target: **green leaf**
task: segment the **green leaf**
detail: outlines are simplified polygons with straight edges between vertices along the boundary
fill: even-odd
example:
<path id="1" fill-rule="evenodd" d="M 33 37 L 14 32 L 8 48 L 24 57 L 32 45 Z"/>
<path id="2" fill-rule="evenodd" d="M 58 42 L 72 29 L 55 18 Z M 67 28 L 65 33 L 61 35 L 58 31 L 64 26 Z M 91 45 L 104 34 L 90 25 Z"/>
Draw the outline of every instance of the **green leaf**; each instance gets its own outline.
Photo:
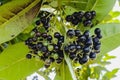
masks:
<path id="1" fill-rule="evenodd" d="M 100 76 L 101 73 L 102 75 L 101 71 L 106 71 L 108 70 L 104 67 L 100 66 L 94 66 L 96 67 L 92 67 L 91 70 L 90 78 L 92 79 L 96 79 L 99 80 Z"/>
<path id="2" fill-rule="evenodd" d="M 12 39 L 20 33 L 26 28 L 29 26 L 27 25 L 30 25 L 33 19 L 36 15 L 38 12 L 40 8 L 41 2 L 41 0 L 13 0 L 7 3 L 2 6 L 0 6 L 0 44 L 4 42 L 8 41 Z"/>
<path id="3" fill-rule="evenodd" d="M 105 54 L 114 49 L 120 45 L 120 24 L 115 23 L 117 24 L 113 23 L 109 23 L 107 24 L 100 24 L 95 27 L 91 29 L 92 34 L 93 33 L 95 28 L 100 28 L 102 32 L 103 38 L 101 40 L 102 45 L 101 46 L 101 50 L 99 51 L 101 51 L 99 55 L 98 53 L 98 56 L 96 60 L 98 61 L 101 60 L 101 59 Z"/>
<path id="4" fill-rule="evenodd" d="M 109 80 L 114 77 L 115 77 L 115 75 L 118 71 L 120 69 L 117 68 L 115 69 L 114 69 L 111 71 L 105 73 L 105 75 L 104 75 L 102 80 Z"/>
<path id="5" fill-rule="evenodd" d="M 65 64 L 65 63 L 62 63 L 62 64 L 58 66 L 61 67 L 57 70 L 56 75 L 54 80 L 69 80 L 67 79 L 72 80 L 73 80 L 71 76 L 71 74 L 69 70 L 68 65 Z"/>
<path id="6" fill-rule="evenodd" d="M 103 20 L 106 15 L 107 17 L 107 15 L 113 7 L 116 1 L 117 0 L 67 0 L 66 3 L 66 5 L 70 6 L 71 8 L 72 6 L 71 10 L 68 6 L 65 10 L 67 15 L 72 13 L 76 11 L 85 10 L 83 11 L 95 10 L 97 15 L 96 18 L 97 21 L 99 21 Z"/>
<path id="7" fill-rule="evenodd" d="M 105 54 L 103 60 L 106 61 L 111 59 L 116 58 L 116 56 L 112 56 L 108 54 Z"/>
<path id="8" fill-rule="evenodd" d="M 103 18 L 104 20 L 105 15 L 106 17 L 110 11 L 113 7 L 116 1 L 117 0 L 104 0 L 106 1 L 102 0 L 88 0 L 88 4 L 87 5 L 86 10 L 95 10 L 97 15 L 96 20 L 101 21 Z"/>
<path id="9" fill-rule="evenodd" d="M 19 44 L 12 45 L 5 49 L 0 55 L 0 80 L 21 80 L 27 76 L 31 74 L 43 66 L 43 62 L 34 58 L 30 59 L 30 60 L 25 57 L 28 52 L 29 52 L 29 48 L 28 50 L 27 46 L 24 45 L 24 43 L 17 43 Z"/>
<path id="10" fill-rule="evenodd" d="M 118 11 L 111 11 L 110 14 L 113 18 L 120 16 L 120 12 Z"/>

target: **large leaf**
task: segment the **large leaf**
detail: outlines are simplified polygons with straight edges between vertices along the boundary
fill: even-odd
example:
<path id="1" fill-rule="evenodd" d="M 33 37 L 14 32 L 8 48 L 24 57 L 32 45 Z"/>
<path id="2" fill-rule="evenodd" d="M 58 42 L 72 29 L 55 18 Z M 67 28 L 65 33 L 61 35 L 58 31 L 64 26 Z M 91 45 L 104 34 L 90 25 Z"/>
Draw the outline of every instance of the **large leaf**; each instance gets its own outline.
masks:
<path id="1" fill-rule="evenodd" d="M 87 11 L 91 10 L 95 10 L 97 14 L 96 20 L 101 21 L 103 18 L 104 20 L 105 15 L 106 17 L 107 15 L 113 7 L 115 3 L 116 0 L 65 0 L 64 3 L 65 1 L 67 6 L 68 4 L 68 7 L 66 7 L 65 12 L 66 10 L 66 14 L 70 14 L 76 11 L 83 10 Z"/>
<path id="2" fill-rule="evenodd" d="M 23 44 L 25 43 L 20 43 L 10 46 L 3 51 L 0 55 L 0 80 L 21 80 L 27 76 L 31 74 L 43 66 L 43 62 L 39 60 L 36 60 L 35 58 L 28 60 L 30 59 L 26 59 L 25 55 L 26 57 L 26 55 L 29 51 L 29 49 Z"/>
<path id="3" fill-rule="evenodd" d="M 120 24 L 110 23 L 106 24 L 100 24 L 98 25 L 94 28 L 91 29 L 91 32 L 94 32 L 94 30 L 97 26 L 98 29 L 99 27 L 102 31 L 103 38 L 101 40 L 102 46 L 101 47 L 101 51 L 97 58 L 97 60 L 99 60 L 103 57 L 105 53 L 107 53 L 112 50 L 119 46 L 120 46 Z"/>
<path id="4" fill-rule="evenodd" d="M 0 44 L 7 41 L 12 39 L 20 33 L 27 27 L 28 27 L 29 23 L 30 25 L 32 21 L 35 16 L 38 12 L 40 8 L 41 3 L 40 1 L 42 0 L 13 0 L 1 6 L 0 7 Z"/>

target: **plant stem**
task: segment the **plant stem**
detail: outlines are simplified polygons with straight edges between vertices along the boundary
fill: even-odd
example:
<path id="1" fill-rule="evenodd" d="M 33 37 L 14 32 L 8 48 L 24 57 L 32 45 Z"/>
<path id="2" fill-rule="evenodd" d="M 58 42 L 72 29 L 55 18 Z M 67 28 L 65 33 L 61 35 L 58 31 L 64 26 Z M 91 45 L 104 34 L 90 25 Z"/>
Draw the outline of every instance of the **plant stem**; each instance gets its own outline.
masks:
<path id="1" fill-rule="evenodd" d="M 73 70 L 73 68 L 70 60 L 64 53 L 66 63 L 67 63 L 69 70 L 71 74 L 73 80 L 77 80 L 77 79 Z"/>

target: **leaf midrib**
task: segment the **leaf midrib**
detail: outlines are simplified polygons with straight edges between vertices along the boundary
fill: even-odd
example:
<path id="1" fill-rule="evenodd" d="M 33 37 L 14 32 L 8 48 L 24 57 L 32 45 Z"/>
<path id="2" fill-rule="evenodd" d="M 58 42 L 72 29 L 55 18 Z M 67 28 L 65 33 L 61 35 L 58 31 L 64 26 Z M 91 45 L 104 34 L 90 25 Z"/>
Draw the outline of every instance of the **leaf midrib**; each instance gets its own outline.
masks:
<path id="1" fill-rule="evenodd" d="M 10 64 L 3 66 L 4 68 L 0 70 L 1 71 L 2 71 L 10 67 L 11 66 L 12 66 L 20 62 L 25 60 L 25 56 L 24 58 L 22 58 L 18 60 L 17 60 L 11 64 Z"/>
<path id="2" fill-rule="evenodd" d="M 19 13 L 15 15 L 5 22 L 0 26 L 3 27 L 6 25 L 7 25 L 7 23 L 14 21 L 14 20 L 23 15 L 27 12 L 35 5 L 39 2 L 41 1 L 38 0 L 36 0 L 30 4 L 25 8 L 23 9 L 19 12 L 17 12 Z"/>

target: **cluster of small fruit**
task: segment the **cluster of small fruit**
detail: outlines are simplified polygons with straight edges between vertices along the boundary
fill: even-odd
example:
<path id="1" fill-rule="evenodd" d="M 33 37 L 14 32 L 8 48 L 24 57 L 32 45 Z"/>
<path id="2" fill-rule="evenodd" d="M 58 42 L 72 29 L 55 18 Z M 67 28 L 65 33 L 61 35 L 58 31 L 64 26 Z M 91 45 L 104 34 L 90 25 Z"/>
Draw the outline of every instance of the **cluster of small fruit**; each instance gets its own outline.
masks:
<path id="1" fill-rule="evenodd" d="M 69 57 L 69 58 L 76 62 L 80 62 L 78 63 L 82 64 L 86 63 L 89 59 L 94 59 L 96 58 L 96 54 L 100 52 L 100 48 L 101 44 L 99 39 L 101 39 L 102 38 L 101 31 L 99 28 L 96 28 L 94 32 L 95 34 L 94 36 L 90 36 L 90 34 L 89 30 L 86 30 L 83 34 L 80 30 L 74 29 L 76 30 L 70 29 L 69 28 L 66 32 L 65 31 L 66 35 L 62 35 L 59 31 L 55 31 L 52 27 L 50 30 L 50 20 L 52 17 L 52 16 L 49 12 L 43 11 L 41 11 L 41 12 L 38 16 L 40 19 L 35 22 L 36 23 L 36 27 L 32 30 L 33 35 L 25 41 L 25 43 L 29 48 L 31 51 L 25 56 L 29 59 L 30 59 L 35 56 L 37 56 L 42 60 L 45 62 L 45 67 L 49 67 L 51 63 L 55 62 L 59 64 L 60 63 L 63 61 L 64 57 L 64 51 Z M 41 30 L 40 25 L 42 25 L 44 27 L 45 31 Z"/>
<path id="2" fill-rule="evenodd" d="M 74 41 L 64 47 L 65 52 L 69 55 L 70 59 L 74 60 L 76 62 L 80 62 L 78 63 L 82 64 L 86 63 L 89 59 L 89 58 L 93 60 L 94 59 L 96 58 L 97 53 L 101 52 L 100 51 L 100 48 L 101 44 L 100 39 L 102 38 L 101 34 L 101 30 L 98 28 L 96 28 L 94 32 L 95 34 L 96 35 L 90 36 L 90 33 L 87 29 L 83 34 L 79 31 L 81 30 L 73 30 L 71 29 L 67 31 L 67 35 L 71 40 L 73 37 Z"/>
<path id="3" fill-rule="evenodd" d="M 39 30 L 35 29 L 33 29 L 37 32 L 35 32 L 35 36 L 27 39 L 25 42 L 25 43 L 29 48 L 30 49 L 31 49 L 30 53 L 29 53 L 25 56 L 29 59 L 33 58 L 31 57 L 33 56 L 37 56 L 44 61 L 45 61 L 45 66 L 48 67 L 49 67 L 52 62 L 61 63 L 64 57 L 63 52 L 61 48 L 62 44 L 64 41 L 64 35 L 63 37 L 60 33 L 56 32 L 55 32 L 53 37 L 52 35 L 45 33 L 47 32 L 41 33 L 37 31 Z M 53 38 L 54 36 L 54 40 Z"/>
<path id="4" fill-rule="evenodd" d="M 47 30 L 50 26 L 50 22 L 49 24 L 51 17 L 52 19 L 53 14 L 50 13 L 46 11 L 41 11 L 38 16 L 39 18 L 40 19 L 35 22 L 37 26 L 41 24 L 42 22 L 43 27 Z"/>
<path id="5" fill-rule="evenodd" d="M 94 11 L 86 11 L 88 12 L 78 11 L 80 12 L 75 12 L 71 15 L 67 15 L 66 17 L 66 21 L 70 22 L 74 25 L 78 25 L 79 23 L 83 22 L 83 24 L 85 27 L 88 26 L 92 26 L 92 21 L 96 15 L 96 12 Z"/>

